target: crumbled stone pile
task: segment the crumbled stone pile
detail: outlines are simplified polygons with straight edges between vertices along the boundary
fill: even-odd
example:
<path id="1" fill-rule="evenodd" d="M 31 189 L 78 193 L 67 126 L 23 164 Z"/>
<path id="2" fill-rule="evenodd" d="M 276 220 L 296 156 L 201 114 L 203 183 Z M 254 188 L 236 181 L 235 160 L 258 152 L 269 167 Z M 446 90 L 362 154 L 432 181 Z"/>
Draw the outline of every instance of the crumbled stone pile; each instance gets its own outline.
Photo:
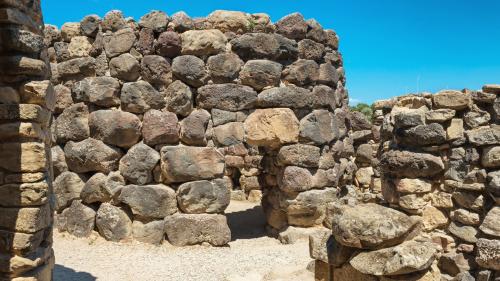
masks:
<path id="1" fill-rule="evenodd" d="M 321 226 L 326 218 L 326 204 L 336 198 L 338 184 L 352 181 L 354 164 L 344 152 L 344 146 L 352 146 L 347 106 L 348 101 L 341 55 L 338 51 L 338 37 L 332 30 L 324 30 L 316 20 L 305 20 L 301 14 L 291 14 L 272 24 L 268 15 L 217 10 L 205 18 L 192 19 L 182 12 L 169 16 L 157 10 L 144 16 L 137 22 L 118 11 L 111 11 L 102 19 L 94 15 L 87 16 L 78 23 L 65 23 L 60 30 L 50 24 L 45 27 L 45 39 L 48 49 L 56 98 L 52 133 L 54 144 L 51 150 L 55 177 L 54 187 L 58 229 L 79 236 L 87 236 L 95 229 L 108 240 L 117 241 L 131 239 L 160 244 L 165 237 L 174 245 L 209 243 L 213 245 L 226 245 L 231 238 L 224 212 L 231 198 L 247 198 L 261 201 L 271 230 L 281 231 L 290 226 L 304 227 Z"/>
<path id="2" fill-rule="evenodd" d="M 0 0 L 0 280 L 30 280 L 51 281 L 54 256 L 52 248 L 52 207 L 49 202 L 52 185 L 49 165 L 51 144 L 50 135 L 50 127 L 51 113 L 55 106 L 54 90 L 49 80 L 50 72 L 43 41 L 43 25 L 39 1 L 10 1 Z"/>
<path id="3" fill-rule="evenodd" d="M 500 196 L 498 185 L 500 181 L 500 85 L 485 85 L 481 91 L 458 91 L 446 90 L 433 94 L 408 95 L 388 100 L 379 101 L 374 104 L 374 121 L 372 139 L 356 148 L 356 161 L 359 167 L 356 173 L 354 190 L 345 192 L 346 196 L 331 204 L 327 210 L 332 219 L 332 232 L 312 234 L 310 241 L 312 257 L 316 259 L 317 280 L 327 280 L 331 274 L 335 281 L 350 280 L 473 280 L 490 281 L 500 277 Z"/>

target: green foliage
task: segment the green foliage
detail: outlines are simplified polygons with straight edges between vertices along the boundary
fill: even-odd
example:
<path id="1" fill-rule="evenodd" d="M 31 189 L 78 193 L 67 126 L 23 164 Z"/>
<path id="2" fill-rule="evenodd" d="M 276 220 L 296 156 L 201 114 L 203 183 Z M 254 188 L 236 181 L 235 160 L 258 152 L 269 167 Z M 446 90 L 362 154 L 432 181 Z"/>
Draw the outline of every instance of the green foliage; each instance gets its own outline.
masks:
<path id="1" fill-rule="evenodd" d="M 362 113 L 366 116 L 369 121 L 372 121 L 373 115 L 373 110 L 372 105 L 369 105 L 365 103 L 358 103 L 357 105 L 353 106 L 350 107 L 350 110 L 353 111 L 357 111 Z"/>

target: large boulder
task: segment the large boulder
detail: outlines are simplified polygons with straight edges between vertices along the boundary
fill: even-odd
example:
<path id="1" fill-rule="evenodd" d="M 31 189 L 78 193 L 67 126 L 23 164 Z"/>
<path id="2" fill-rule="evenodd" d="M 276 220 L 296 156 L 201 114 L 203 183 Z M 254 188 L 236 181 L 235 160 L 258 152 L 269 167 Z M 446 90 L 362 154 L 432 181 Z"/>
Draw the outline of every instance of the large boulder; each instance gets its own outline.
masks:
<path id="1" fill-rule="evenodd" d="M 424 153 L 417 153 L 406 151 L 399 151 L 393 150 L 383 154 L 380 161 L 380 167 L 385 174 L 389 174 L 396 175 L 400 177 L 416 178 L 421 177 L 428 177 L 436 175 L 440 173 L 444 170 L 444 165 L 440 157 Z"/>
<path id="2" fill-rule="evenodd" d="M 102 21 L 101 26 L 103 31 L 112 31 L 114 32 L 127 27 L 127 23 L 124 17 L 122 12 L 118 10 L 112 10 L 105 14 L 105 15 Z"/>
<path id="3" fill-rule="evenodd" d="M 123 154 L 119 149 L 105 145 L 102 141 L 91 138 L 89 138 L 79 142 L 70 141 L 65 145 L 64 150 L 69 170 L 77 173 L 96 172 L 108 173 L 114 170 L 118 169 L 118 162 Z"/>
<path id="4" fill-rule="evenodd" d="M 197 147 L 175 146 L 164 146 L 161 151 L 161 169 L 165 182 L 182 182 L 218 178 L 223 176 L 225 166 L 224 157 L 217 149 L 209 147 Z"/>
<path id="5" fill-rule="evenodd" d="M 225 35 L 219 30 L 213 29 L 208 30 L 190 30 L 185 32 L 181 34 L 182 44 L 182 48 L 181 53 L 185 55 L 206 56 L 220 53 L 224 51 L 226 47 L 227 39 Z"/>
<path id="6" fill-rule="evenodd" d="M 422 271 L 430 267 L 437 255 L 437 250 L 433 243 L 427 242 L 407 241 L 397 246 L 369 252 L 362 252 L 351 259 L 349 263 L 357 270 L 363 273 L 378 276 L 386 276 L 399 275 Z"/>
<path id="7" fill-rule="evenodd" d="M 466 134 L 469 142 L 477 146 L 492 145 L 496 145 L 500 144 L 500 125 L 493 125 L 491 126 L 485 126 L 466 131 Z"/>
<path id="8" fill-rule="evenodd" d="M 106 240 L 114 241 L 118 242 L 119 241 L 127 238 L 131 235 L 132 231 L 132 221 L 126 212 L 122 209 L 120 207 L 114 206 L 108 203 L 102 203 L 97 212 L 96 221 L 96 225 L 99 232 Z"/>
<path id="9" fill-rule="evenodd" d="M 157 33 L 159 33 L 165 30 L 166 30 L 168 22 L 169 22 L 169 18 L 166 13 L 165 13 L 161 11 L 152 11 L 147 14 L 141 17 L 138 23 L 140 27 L 150 29 Z"/>
<path id="10" fill-rule="evenodd" d="M 179 140 L 179 133 L 180 127 L 178 123 L 178 119 L 176 114 L 171 112 L 165 112 L 157 110 L 149 110 L 143 117 L 142 132 L 144 143 L 150 146 L 153 146 L 161 144 L 176 144 Z"/>
<path id="11" fill-rule="evenodd" d="M 223 246 L 231 241 L 231 232 L 228 226 L 226 216 L 217 214 L 180 214 L 178 213 L 165 218 L 165 231 L 168 238 L 169 242 L 175 246 L 182 246 L 200 244 L 205 242 L 215 246 Z"/>
<path id="12" fill-rule="evenodd" d="M 138 142 L 141 136 L 141 130 L 142 126 L 141 122 L 137 116 L 131 113 L 115 110 L 98 110 L 91 113 L 89 119 L 90 133 L 93 138 L 100 140 L 108 144 L 115 145 L 120 147 L 129 148 Z"/>
<path id="13" fill-rule="evenodd" d="M 332 113 L 326 110 L 315 110 L 303 118 L 300 122 L 300 131 L 299 138 L 301 142 L 308 143 L 312 143 L 318 145 L 328 144 L 339 137 L 339 129 L 337 125 L 337 120 Z"/>
<path id="14" fill-rule="evenodd" d="M 282 166 L 295 165 L 301 167 L 311 168 L 318 167 L 321 155 L 320 148 L 315 146 L 303 144 L 294 144 L 290 145 L 281 147 L 277 156 L 277 163 Z"/>
<path id="15" fill-rule="evenodd" d="M 194 146 L 203 146 L 207 145 L 206 132 L 210 119 L 210 115 L 207 110 L 201 109 L 197 109 L 192 111 L 189 115 L 180 122 L 180 138 L 183 143 Z"/>
<path id="16" fill-rule="evenodd" d="M 497 240 L 491 240 L 482 238 L 477 241 L 477 251 L 476 262 L 482 267 L 494 270 L 500 270 L 500 240 L 496 239 Z"/>
<path id="17" fill-rule="evenodd" d="M 444 90 L 432 96 L 434 104 L 437 108 L 447 108 L 457 110 L 461 110 L 467 108 L 471 102 L 471 98 L 470 94 L 452 90 Z"/>
<path id="18" fill-rule="evenodd" d="M 420 221 L 416 218 L 410 217 L 403 213 L 390 208 L 371 203 L 354 206 L 345 205 L 339 206 L 335 205 L 333 211 L 333 217 L 332 230 L 336 240 L 346 246 L 363 249 L 374 249 L 388 247 L 396 245 L 402 242 Z"/>
<path id="19" fill-rule="evenodd" d="M 140 71 L 141 69 L 139 63 L 135 57 L 128 53 L 125 53 L 111 59 L 109 63 L 110 75 L 124 81 L 134 81 L 138 79 L 140 75 Z"/>
<path id="20" fill-rule="evenodd" d="M 189 182 L 183 184 L 178 187 L 177 194 L 177 199 L 180 209 L 185 213 L 195 214 L 206 213 L 223 213 L 230 201 L 230 186 L 226 179 L 215 179 L 211 181 L 204 180 Z"/>
<path id="21" fill-rule="evenodd" d="M 179 55 L 181 51 L 181 38 L 177 32 L 167 31 L 160 34 L 154 44 L 154 48 L 158 55 L 166 57 L 173 58 Z M 154 36 L 153 39 L 154 41 Z"/>
<path id="22" fill-rule="evenodd" d="M 130 28 L 125 28 L 117 31 L 113 33 L 105 34 L 103 39 L 104 41 L 104 48 L 106 53 L 109 58 L 115 57 L 121 54 L 129 52 L 135 42 L 136 38 L 134 31 Z"/>
<path id="23" fill-rule="evenodd" d="M 493 146 L 489 147 L 484 147 L 481 160 L 481 164 L 485 167 L 491 168 L 495 168 L 500 167 L 500 146 Z"/>
<path id="24" fill-rule="evenodd" d="M 181 80 L 185 83 L 193 87 L 199 87 L 205 84 L 208 79 L 208 73 L 205 68 L 205 64 L 203 60 L 195 56 L 191 55 L 185 55 L 174 58 L 172 65 L 172 72 L 175 77 Z"/>
<path id="25" fill-rule="evenodd" d="M 242 33 L 247 32 L 249 28 L 251 23 L 249 15 L 242 12 L 236 11 L 216 10 L 207 16 L 207 21 L 210 25 L 213 28 L 221 30 L 223 32 L 229 32 Z"/>
<path id="26" fill-rule="evenodd" d="M 242 69 L 240 73 L 240 79 L 242 84 L 250 86 L 259 91 L 266 87 L 275 86 L 279 86 L 282 68 L 281 64 L 272 61 L 266 60 L 251 60 L 246 62 Z"/>
<path id="27" fill-rule="evenodd" d="M 222 146 L 229 146 L 238 144 L 243 142 L 245 137 L 245 132 L 244 127 L 242 122 L 230 122 L 225 124 L 215 127 L 213 131 L 213 138 L 217 145 Z"/>
<path id="28" fill-rule="evenodd" d="M 89 102 L 102 107 L 112 107 L 120 105 L 120 83 L 116 78 L 108 77 L 102 76 L 104 77 L 89 77 L 82 80 L 76 83 L 75 84 L 72 90 L 75 96 L 75 99 L 79 101 Z"/>
<path id="29" fill-rule="evenodd" d="M 185 117 L 190 114 L 193 109 L 193 94 L 191 88 L 178 79 L 168 86 L 165 92 L 165 97 L 166 107 L 168 111 L 172 112 Z"/>
<path id="30" fill-rule="evenodd" d="M 56 225 L 59 231 L 65 231 L 74 236 L 79 237 L 88 237 L 92 232 L 95 226 L 95 220 L 96 212 L 91 208 L 83 204 L 78 200 L 74 200 L 69 208 L 65 209 L 61 214 L 57 215 L 57 219 Z"/>
<path id="31" fill-rule="evenodd" d="M 500 217 L 500 207 L 496 206 L 495 206 L 488 212 L 483 221 L 480 227 L 479 227 L 482 232 L 488 235 L 496 237 L 500 237 L 500 223 L 499 225 Z"/>
<path id="32" fill-rule="evenodd" d="M 303 16 L 299 13 L 294 13 L 284 17 L 277 22 L 276 23 L 276 29 L 277 33 L 282 34 L 287 37 L 291 39 L 301 40 L 305 38 L 308 30 L 308 25 L 305 20 Z"/>
<path id="33" fill-rule="evenodd" d="M 277 148 L 285 144 L 297 143 L 299 138 L 299 122 L 292 110 L 285 108 L 275 108 L 271 109 L 258 109 L 248 116 L 244 123 L 246 134 L 247 132 L 247 143 L 251 145 L 260 146 L 267 146 L 273 148 Z"/>
<path id="34" fill-rule="evenodd" d="M 81 177 L 77 174 L 72 172 L 67 171 L 62 173 L 55 179 L 53 183 L 55 204 L 55 210 L 60 212 L 65 208 L 69 206 L 73 201 L 80 198 L 80 194 L 85 184 Z"/>
<path id="35" fill-rule="evenodd" d="M 254 59 L 286 60 L 293 60 L 297 58 L 298 52 L 297 43 L 293 40 L 284 37 L 278 34 L 256 33 L 248 33 L 231 40 L 232 50 L 234 52 L 241 58 L 245 60 Z"/>
<path id="36" fill-rule="evenodd" d="M 84 57 L 89 56 L 90 51 L 92 48 L 91 40 L 86 36 L 76 36 L 71 39 L 71 40 L 68 46 L 68 49 L 69 57 L 72 58 Z"/>
<path id="37" fill-rule="evenodd" d="M 299 54 L 299 58 L 304 59 L 308 59 L 318 61 L 322 59 L 325 51 L 325 48 L 323 44 L 321 44 L 309 39 L 304 39 L 299 42 L 298 45 Z"/>
<path id="38" fill-rule="evenodd" d="M 420 125 L 407 129 L 400 129 L 396 130 L 396 134 L 400 144 L 404 145 L 413 146 L 419 146 L 438 145 L 443 144 L 446 140 L 446 132 L 441 124 L 436 123 L 432 123 L 427 125 Z"/>
<path id="39" fill-rule="evenodd" d="M 164 230 L 164 220 L 156 220 L 149 222 L 145 223 L 138 220 L 134 220 L 132 224 L 132 237 L 139 242 L 153 244 L 157 245 L 162 242 L 165 235 Z"/>
<path id="40" fill-rule="evenodd" d="M 142 219 L 161 219 L 171 215 L 177 212 L 177 204 L 175 191 L 169 187 L 161 184 L 156 185 L 148 185 L 144 186 L 130 185 L 123 187 L 118 199 L 129 206 L 135 216 Z"/>
<path id="41" fill-rule="evenodd" d="M 303 86 L 315 83 L 319 78 L 319 66 L 314 60 L 309 60 L 299 59 L 286 67 L 283 71 L 282 75 L 284 80 L 290 83 L 294 84 L 298 86 Z"/>
<path id="42" fill-rule="evenodd" d="M 328 204 L 337 200 L 337 190 L 334 188 L 328 188 L 321 190 L 311 190 L 299 193 L 295 199 L 286 201 L 286 215 L 288 223 L 289 224 L 294 226 L 305 227 L 317 226 L 322 225 L 327 215 L 327 206 Z"/>
<path id="43" fill-rule="evenodd" d="M 80 197 L 85 204 L 90 204 L 98 202 L 102 203 L 111 201 L 121 187 L 125 185 L 125 180 L 117 170 L 108 174 L 107 176 L 102 173 L 95 173 L 92 177 L 88 179 L 80 193 Z"/>
<path id="44" fill-rule="evenodd" d="M 171 71 L 171 66 L 170 61 L 161 56 L 155 55 L 147 55 L 142 58 L 141 63 L 141 72 L 140 72 L 142 79 L 154 85 L 163 86 L 167 85 L 171 82 L 172 78 Z"/>
<path id="45" fill-rule="evenodd" d="M 120 159 L 119 167 L 119 171 L 128 182 L 135 184 L 143 185 L 151 182 L 153 179 L 152 171 L 158 162 L 160 158 L 160 156 L 158 152 L 152 148 L 141 142 L 137 144 L 130 148 L 126 154 Z"/>
<path id="46" fill-rule="evenodd" d="M 257 92 L 248 86 L 233 84 L 215 84 L 213 85 L 209 85 L 203 86 L 198 89 L 197 102 L 200 107 L 208 110 L 214 108 L 230 111 L 236 111 L 254 108 L 257 98 Z"/>
<path id="47" fill-rule="evenodd" d="M 83 103 L 77 103 L 65 109 L 56 119 L 53 126 L 54 130 L 53 132 L 57 143 L 63 144 L 69 141 L 80 141 L 88 138 L 90 134 L 90 130 L 88 122 L 89 114 L 88 107 Z"/>
<path id="48" fill-rule="evenodd" d="M 237 78 L 239 74 L 240 70 L 243 65 L 243 61 L 236 54 L 232 53 L 223 53 L 221 54 L 215 55 L 208 58 L 207 62 L 207 66 L 209 73 L 211 79 L 216 83 L 227 83 L 231 82 Z"/>
<path id="49" fill-rule="evenodd" d="M 98 33 L 101 22 L 101 18 L 99 16 L 95 15 L 88 15 L 83 18 L 80 22 L 80 29 L 82 34 L 89 37 L 95 37 Z"/>
<path id="50" fill-rule="evenodd" d="M 122 110 L 127 111 L 133 113 L 140 114 L 144 113 L 150 109 L 162 109 L 165 105 L 165 98 L 164 93 L 157 91 L 152 85 L 145 81 L 141 80 L 142 81 L 135 82 L 125 83 L 122 89 L 120 98 L 121 100 Z"/>

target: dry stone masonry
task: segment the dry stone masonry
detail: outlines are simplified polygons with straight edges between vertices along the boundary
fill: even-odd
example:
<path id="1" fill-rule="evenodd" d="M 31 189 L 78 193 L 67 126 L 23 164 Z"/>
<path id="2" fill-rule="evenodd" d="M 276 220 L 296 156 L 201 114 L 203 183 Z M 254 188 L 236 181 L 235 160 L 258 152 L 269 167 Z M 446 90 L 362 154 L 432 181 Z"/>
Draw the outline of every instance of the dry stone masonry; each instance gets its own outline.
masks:
<path id="1" fill-rule="evenodd" d="M 54 256 L 52 248 L 52 220 L 53 206 L 49 203 L 52 190 L 52 177 L 49 163 L 51 143 L 50 132 L 51 113 L 55 106 L 54 88 L 48 79 L 50 75 L 47 53 L 44 46 L 43 25 L 39 1 L 15 0 L 0 0 L 0 280 L 14 280 L 18 281 L 31 280 L 48 281 L 52 279 L 52 269 L 54 265 Z"/>
<path id="2" fill-rule="evenodd" d="M 379 101 L 374 104 L 374 124 L 370 133 L 353 133 L 367 136 L 367 140 L 356 148 L 355 162 L 358 166 L 355 176 L 355 187 L 342 187 L 344 196 L 328 206 L 327 216 L 331 217 L 331 231 L 314 233 L 310 238 L 310 254 L 316 261 L 316 280 L 446 280 L 463 281 L 467 280 L 490 281 L 500 279 L 500 194 L 499 190 L 500 174 L 500 85 L 485 85 L 481 91 L 464 90 L 460 91 L 446 90 L 433 94 L 408 95 L 388 100 Z M 356 123 L 356 118 L 352 118 L 351 123 Z"/>
<path id="3" fill-rule="evenodd" d="M 353 147 L 349 137 L 348 102 L 341 56 L 338 51 L 338 38 L 334 31 L 324 29 L 314 20 L 306 20 L 299 14 L 289 15 L 273 24 L 267 15 L 217 10 L 205 18 L 192 19 L 183 12 L 169 16 L 157 10 L 144 16 L 137 22 L 118 11 L 111 11 L 102 18 L 91 14 L 78 22 L 65 24 L 59 29 L 48 24 L 44 30 L 56 98 L 54 109 L 55 117 L 51 127 L 54 146 L 51 150 L 55 178 L 54 185 L 57 228 L 79 237 L 89 236 L 94 229 L 108 240 L 117 241 L 132 239 L 157 244 L 165 239 L 177 246 L 205 243 L 218 246 L 227 244 L 232 238 L 224 213 L 231 199 L 261 200 L 270 230 L 276 233 L 326 224 L 326 204 L 336 198 L 337 186 L 351 182 L 355 165 L 345 147 Z"/>

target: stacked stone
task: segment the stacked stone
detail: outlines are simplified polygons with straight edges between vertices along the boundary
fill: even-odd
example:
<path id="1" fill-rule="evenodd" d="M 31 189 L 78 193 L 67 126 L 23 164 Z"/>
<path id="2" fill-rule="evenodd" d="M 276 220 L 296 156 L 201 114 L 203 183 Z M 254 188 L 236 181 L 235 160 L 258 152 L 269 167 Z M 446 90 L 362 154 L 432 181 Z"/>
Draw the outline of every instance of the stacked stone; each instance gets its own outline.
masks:
<path id="1" fill-rule="evenodd" d="M 343 142 L 347 143 L 347 96 L 341 56 L 338 52 L 338 38 L 332 30 L 325 30 L 314 20 L 306 20 L 299 14 L 291 14 L 273 25 L 267 15 L 216 10 L 206 18 L 192 19 L 182 12 L 169 17 L 164 12 L 154 11 L 142 17 L 138 23 L 113 10 L 102 19 L 93 15 L 85 17 L 80 23 L 65 23 L 60 30 L 48 25 L 45 33 L 56 92 L 55 119 L 52 128 L 55 145 L 52 150 L 55 178 L 55 195 L 58 228 L 78 236 L 88 236 L 96 228 L 106 239 L 117 241 L 132 238 L 145 242 L 160 243 L 166 237 L 174 245 L 184 245 L 208 242 L 213 245 L 223 245 L 230 241 L 230 234 L 224 214 L 233 190 L 233 197 L 239 194 L 253 198 L 264 196 L 263 205 L 271 227 L 280 231 L 289 225 L 304 227 L 321 225 L 325 216 L 326 202 L 335 198 L 337 183 L 353 163 L 343 152 Z"/>
<path id="2" fill-rule="evenodd" d="M 43 25 L 39 1 L 16 1 L 2 0 L 0 4 L 0 280 L 51 280 L 54 257 L 52 246 L 52 207 L 49 202 L 50 195 L 52 191 L 52 181 L 50 168 L 50 121 L 55 99 L 52 85 L 47 79 L 50 75 L 43 39 Z"/>
<path id="3" fill-rule="evenodd" d="M 500 277 L 500 194 L 498 190 L 500 160 L 500 85 L 485 85 L 481 91 L 459 91 L 445 90 L 433 95 L 429 94 L 410 95 L 375 103 L 375 118 L 379 121 L 381 142 L 378 154 L 381 179 L 381 200 L 376 204 L 337 203 L 332 207 L 333 235 L 311 237 L 311 255 L 331 267 L 324 266 L 317 276 L 319 280 L 326 274 L 333 274 L 335 280 L 493 280 Z"/>

